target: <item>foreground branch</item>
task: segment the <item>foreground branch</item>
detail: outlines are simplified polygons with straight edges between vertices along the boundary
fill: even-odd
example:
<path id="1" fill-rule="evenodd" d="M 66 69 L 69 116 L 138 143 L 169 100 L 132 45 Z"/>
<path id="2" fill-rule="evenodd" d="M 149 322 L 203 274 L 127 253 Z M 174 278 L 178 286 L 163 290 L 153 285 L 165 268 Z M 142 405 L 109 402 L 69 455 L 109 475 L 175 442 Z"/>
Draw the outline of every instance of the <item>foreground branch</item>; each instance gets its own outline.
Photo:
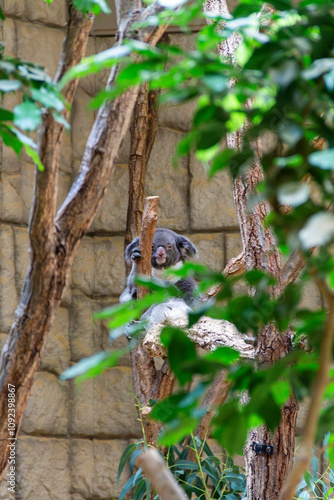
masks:
<path id="1" fill-rule="evenodd" d="M 189 500 L 186 494 L 176 481 L 172 474 L 167 468 L 166 463 L 157 450 L 151 448 L 141 453 L 135 462 L 137 467 L 141 467 L 149 480 L 154 490 L 156 490 L 162 500 Z"/>

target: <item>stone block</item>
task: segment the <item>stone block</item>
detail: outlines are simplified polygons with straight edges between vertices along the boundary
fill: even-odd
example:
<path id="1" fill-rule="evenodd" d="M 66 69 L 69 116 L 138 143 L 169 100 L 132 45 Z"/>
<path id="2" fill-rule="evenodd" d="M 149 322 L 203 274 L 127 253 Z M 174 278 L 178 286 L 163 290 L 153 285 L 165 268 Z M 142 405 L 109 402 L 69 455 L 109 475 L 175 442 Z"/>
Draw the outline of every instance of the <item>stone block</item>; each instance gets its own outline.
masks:
<path id="1" fill-rule="evenodd" d="M 209 180 L 202 163 L 198 161 L 194 155 L 191 155 L 190 166 L 192 176 L 190 192 L 191 226 L 192 230 L 218 230 L 229 229 L 238 227 L 237 217 L 235 211 L 232 190 L 232 179 L 227 171 L 218 172 L 213 179 Z"/>
<path id="2" fill-rule="evenodd" d="M 237 257 L 243 250 L 242 242 L 240 233 L 232 233 L 230 234 L 226 234 L 226 260 L 225 265 L 233 258 Z"/>
<path id="3" fill-rule="evenodd" d="M 18 223 L 22 221 L 24 206 L 23 201 L 21 197 L 21 174 L 14 174 L 10 175 L 5 173 L 2 174 L 0 189 L 0 195 L 1 199 L 0 204 L 0 218 L 4 221 Z"/>
<path id="4" fill-rule="evenodd" d="M 81 497 L 76 498 L 93 499 L 118 498 L 120 492 L 126 481 L 129 477 L 129 472 L 127 468 L 123 472 L 117 489 L 116 482 L 119 460 L 127 444 L 125 440 L 111 440 L 106 441 L 78 439 L 72 439 L 71 444 L 72 467 L 71 465 L 72 484 L 73 492 Z"/>
<path id="5" fill-rule="evenodd" d="M 71 400 L 71 434 L 80 435 L 102 437 L 116 437 L 127 438 L 140 436 L 140 426 L 138 421 L 133 393 L 131 369 L 126 367 L 115 367 L 108 370 L 95 379 L 84 381 L 80 387 L 74 387 Z"/>
<path id="6" fill-rule="evenodd" d="M 72 152 L 71 135 L 70 131 L 66 130 L 64 130 L 61 147 L 60 156 L 60 161 L 59 165 L 60 167 L 60 171 L 62 171 L 68 174 L 72 174 Z"/>
<path id="7" fill-rule="evenodd" d="M 78 89 L 72 106 L 71 121 L 71 133 L 72 153 L 74 158 L 81 161 L 85 149 L 86 143 L 94 122 L 94 112 L 90 109 L 88 109 L 88 104 L 91 98 L 82 89 Z"/>
<path id="8" fill-rule="evenodd" d="M 114 45 L 115 41 L 115 37 L 111 36 L 112 37 L 97 37 L 99 36 L 95 37 L 95 48 L 96 54 L 101 52 L 110 48 Z M 99 91 L 105 88 L 110 71 L 110 69 L 106 69 L 96 74 L 96 90 Z"/>
<path id="9" fill-rule="evenodd" d="M 97 303 L 83 295 L 74 292 L 69 312 L 69 327 L 70 337 L 71 359 L 74 361 L 78 361 L 83 358 L 89 356 L 102 349 L 102 336 L 100 322 L 93 322 L 93 314 L 101 307 Z"/>
<path id="10" fill-rule="evenodd" d="M 58 181 L 58 185 L 57 206 L 57 210 L 61 206 L 65 199 L 70 189 L 72 183 L 69 175 L 60 170 L 59 172 Z"/>
<path id="11" fill-rule="evenodd" d="M 8 334 L 4 334 L 0 333 L 0 353 L 1 353 L 6 342 L 8 337 Z"/>
<path id="12" fill-rule="evenodd" d="M 188 223 L 187 208 L 187 198 L 189 178 L 188 179 L 187 161 L 186 157 L 181 159 L 177 168 L 173 167 L 173 157 L 178 140 L 183 136 L 172 131 L 165 129 L 159 129 L 156 138 L 148 165 L 146 177 L 146 196 L 159 195 L 158 227 L 167 227 L 176 231 L 183 231 L 187 230 Z"/>
<path id="13" fill-rule="evenodd" d="M 66 435 L 68 427 L 68 383 L 62 382 L 55 375 L 45 372 L 38 372 L 35 377 L 34 381 L 27 403 L 24 413 L 21 427 L 22 431 L 28 434 L 35 433 L 46 435 Z"/>
<path id="14" fill-rule="evenodd" d="M 90 96 L 94 96 L 96 92 L 96 79 L 99 75 L 93 74 L 92 75 L 82 78 L 79 80 L 78 89 L 79 89 L 86 93 Z M 95 39 L 91 37 L 89 37 L 88 43 L 85 56 L 86 57 L 90 56 L 95 54 Z"/>
<path id="15" fill-rule="evenodd" d="M 18 297 L 15 282 L 14 248 L 14 242 L 13 231 L 11 227 L 2 223 L 0 226 L 0 331 L 7 334 L 14 320 L 14 315 L 16 307 L 18 303 Z"/>
<path id="16" fill-rule="evenodd" d="M 102 203 L 91 227 L 96 231 L 121 232 L 125 232 L 126 224 L 128 201 L 128 190 L 129 180 L 128 167 L 124 165 L 115 165 L 114 171 L 111 177 L 109 188 L 105 193 Z"/>
<path id="17" fill-rule="evenodd" d="M 81 243 L 77 254 L 75 258 L 72 270 L 72 287 L 77 288 L 87 295 L 92 296 L 94 292 L 94 242 L 93 238 L 89 237 L 84 237 Z"/>
<path id="18" fill-rule="evenodd" d="M 68 465 L 69 455 L 69 444 L 68 440 L 63 439 L 41 438 L 25 436 L 20 436 L 18 440 L 18 459 L 17 463 L 18 483 L 18 492 L 20 500 L 36 500 L 36 498 L 47 500 L 70 500 L 71 496 L 70 492 L 71 488 L 70 474 Z"/>
<path id="19" fill-rule="evenodd" d="M 125 136 L 122 142 L 117 159 L 117 163 L 126 166 L 124 165 L 128 166 L 129 162 L 130 150 L 130 142 L 131 144 L 130 132 L 128 131 Z"/>
<path id="20" fill-rule="evenodd" d="M 16 287 L 19 294 L 22 289 L 24 282 L 29 263 L 30 258 L 29 251 L 29 240 L 28 229 L 24 228 L 14 227 L 15 258 L 15 275 Z"/>
<path id="21" fill-rule="evenodd" d="M 44 2 L 40 2 L 39 0 L 4 0 L 3 5 L 4 3 L 3 9 L 5 14 L 20 17 L 24 17 L 31 21 L 37 21 L 42 23 L 53 24 L 59 26 L 65 26 L 66 22 L 66 4 L 57 2 L 49 5 Z"/>
<path id="22" fill-rule="evenodd" d="M 94 292 L 100 296 L 112 295 L 117 296 L 121 294 L 124 288 L 125 273 L 124 264 L 124 237 L 116 237 L 104 238 L 94 238 L 95 260 L 94 279 L 95 277 Z"/>
<path id="23" fill-rule="evenodd" d="M 191 129 L 193 116 L 196 108 L 196 100 L 192 100 L 178 105 L 170 105 L 166 104 L 159 107 L 159 126 L 169 128 L 176 131 L 181 131 L 186 132 Z"/>
<path id="24" fill-rule="evenodd" d="M 65 34 L 64 30 L 41 26 L 37 24 L 16 21 L 17 37 L 17 55 L 19 58 L 39 64 L 44 67 L 47 73 L 52 77 L 54 77 L 58 67 L 59 61 L 61 55 L 63 42 Z M 55 8 L 59 7 L 58 2 L 54 4 Z"/>
<path id="25" fill-rule="evenodd" d="M 0 485 L 0 500 L 15 500 L 15 493 L 12 492 L 7 489 L 13 487 L 6 481 L 10 479 L 7 476 L 8 471 L 9 473 L 8 468 L 7 468 L 4 473 L 3 477 L 2 482 Z"/>
<path id="26" fill-rule="evenodd" d="M 43 355 L 42 355 L 40 368 L 46 370 L 53 372 L 59 375 L 64 370 L 69 367 L 71 355 L 69 339 L 69 311 L 64 308 L 59 308 L 57 312 L 55 320 L 47 337 Z"/>
<path id="27" fill-rule="evenodd" d="M 3 28 L 3 32 L 2 34 L 3 38 L 3 42 L 5 46 L 5 56 L 17 56 L 17 45 L 16 22 L 13 20 L 7 18 L 2 24 Z M 4 3 L 19 3 L 17 2 L 9 0 Z"/>
<path id="28" fill-rule="evenodd" d="M 201 262 L 208 266 L 212 269 L 218 271 L 222 271 L 224 264 L 224 235 L 219 233 L 205 233 L 201 234 L 194 234 L 188 237 L 198 249 L 199 257 L 199 262 Z"/>
<path id="29" fill-rule="evenodd" d="M 303 290 L 302 297 L 301 301 L 299 305 L 300 308 L 305 308 L 313 310 L 315 310 L 322 307 L 323 306 L 322 302 L 322 298 L 318 288 L 314 283 L 308 283 L 304 286 Z"/>

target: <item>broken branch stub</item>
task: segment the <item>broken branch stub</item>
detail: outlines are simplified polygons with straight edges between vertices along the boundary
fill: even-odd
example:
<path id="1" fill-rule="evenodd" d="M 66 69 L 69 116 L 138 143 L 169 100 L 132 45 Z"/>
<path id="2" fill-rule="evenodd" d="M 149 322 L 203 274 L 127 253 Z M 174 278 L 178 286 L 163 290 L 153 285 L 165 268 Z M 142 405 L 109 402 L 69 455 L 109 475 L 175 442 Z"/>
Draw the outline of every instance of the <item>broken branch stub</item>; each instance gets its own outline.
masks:
<path id="1" fill-rule="evenodd" d="M 158 203 L 159 197 L 157 196 L 152 196 L 145 199 L 144 211 L 139 240 L 139 249 L 141 254 L 141 258 L 138 264 L 138 274 L 151 276 L 151 259 L 153 238 L 155 233 L 157 218 Z M 137 287 L 137 298 L 139 299 L 148 292 L 144 287 Z"/>

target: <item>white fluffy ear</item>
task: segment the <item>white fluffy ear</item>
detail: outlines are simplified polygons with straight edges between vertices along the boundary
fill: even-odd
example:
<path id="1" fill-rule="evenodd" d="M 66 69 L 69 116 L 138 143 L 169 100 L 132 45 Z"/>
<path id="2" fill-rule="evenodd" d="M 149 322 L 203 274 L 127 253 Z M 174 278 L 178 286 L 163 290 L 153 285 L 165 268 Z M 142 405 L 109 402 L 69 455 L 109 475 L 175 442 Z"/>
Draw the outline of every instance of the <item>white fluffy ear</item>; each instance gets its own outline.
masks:
<path id="1" fill-rule="evenodd" d="M 183 259 L 184 260 L 192 258 L 198 258 L 198 252 L 196 247 L 191 243 L 189 239 L 183 236 L 178 235 L 177 241 L 177 245 Z"/>

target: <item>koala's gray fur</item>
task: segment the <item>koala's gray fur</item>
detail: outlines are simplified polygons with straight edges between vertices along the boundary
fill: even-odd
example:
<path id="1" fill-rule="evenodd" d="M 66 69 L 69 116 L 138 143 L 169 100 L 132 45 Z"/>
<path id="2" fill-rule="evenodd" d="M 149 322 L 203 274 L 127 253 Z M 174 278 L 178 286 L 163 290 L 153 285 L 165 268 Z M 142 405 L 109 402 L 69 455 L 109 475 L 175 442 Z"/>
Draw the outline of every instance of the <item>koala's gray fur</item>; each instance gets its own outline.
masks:
<path id="1" fill-rule="evenodd" d="M 178 267 L 182 265 L 184 261 L 197 256 L 197 248 L 191 243 L 189 239 L 176 233 L 172 230 L 159 228 L 156 231 L 153 239 L 151 265 L 152 263 L 152 276 L 165 280 L 172 281 L 174 285 L 184 292 L 184 299 L 171 299 L 164 304 L 153 306 L 143 315 L 143 319 L 149 319 L 150 324 L 165 322 L 167 318 L 171 319 L 177 314 L 178 316 L 183 315 L 191 310 L 189 306 L 195 305 L 198 300 L 195 293 L 197 289 L 196 281 L 190 277 L 183 280 L 179 280 L 164 276 L 164 270 L 168 268 Z M 127 263 L 132 263 L 132 268 L 127 281 L 127 286 L 120 298 L 121 304 L 137 297 L 137 290 L 134 280 L 137 270 L 137 264 L 140 258 L 139 243 L 139 238 L 135 238 L 127 247 L 125 252 L 125 256 Z"/>

